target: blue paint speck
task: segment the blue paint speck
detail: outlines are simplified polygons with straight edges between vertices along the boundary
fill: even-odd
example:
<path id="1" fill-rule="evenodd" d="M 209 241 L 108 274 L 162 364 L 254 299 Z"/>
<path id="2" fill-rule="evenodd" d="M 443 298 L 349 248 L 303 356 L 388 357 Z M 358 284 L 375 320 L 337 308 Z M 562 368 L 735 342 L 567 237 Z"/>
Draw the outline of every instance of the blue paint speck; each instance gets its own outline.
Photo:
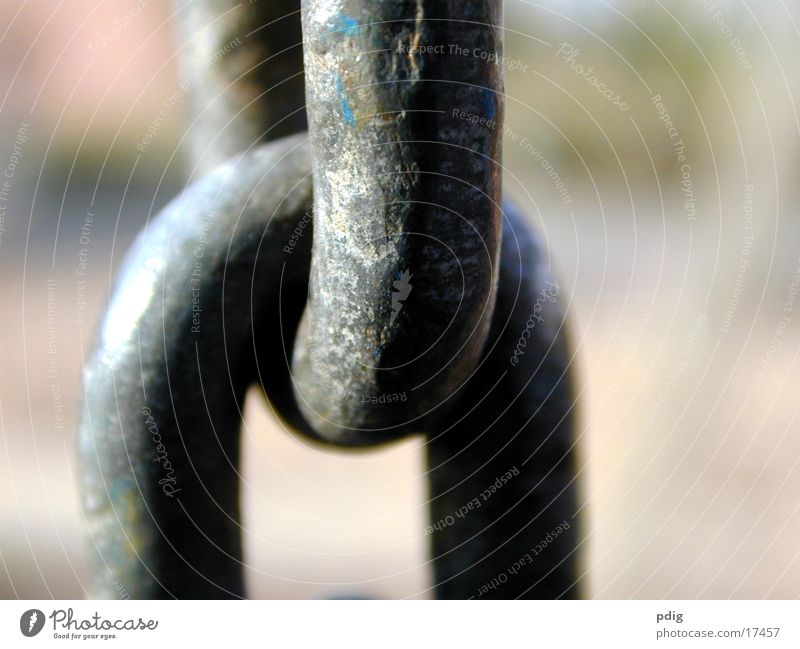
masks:
<path id="1" fill-rule="evenodd" d="M 495 114 L 495 106 L 494 95 L 493 91 L 487 88 L 488 89 L 484 89 L 485 95 L 484 99 L 485 101 L 485 109 L 486 117 L 490 120 L 494 118 Z"/>
<path id="2" fill-rule="evenodd" d="M 339 14 L 335 17 L 333 21 L 335 32 L 341 32 L 348 36 L 354 36 L 358 31 L 360 26 L 356 20 L 347 16 Z"/>
<path id="3" fill-rule="evenodd" d="M 346 96 L 343 82 L 340 76 L 336 74 L 335 86 L 340 98 L 342 114 L 347 124 L 352 127 L 357 123 L 352 109 Z"/>

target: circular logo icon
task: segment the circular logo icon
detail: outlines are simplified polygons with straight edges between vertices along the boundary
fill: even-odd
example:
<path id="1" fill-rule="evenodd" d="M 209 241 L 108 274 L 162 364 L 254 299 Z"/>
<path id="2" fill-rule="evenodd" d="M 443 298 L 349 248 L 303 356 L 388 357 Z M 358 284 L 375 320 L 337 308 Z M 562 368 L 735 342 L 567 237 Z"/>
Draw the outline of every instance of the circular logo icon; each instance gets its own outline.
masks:
<path id="1" fill-rule="evenodd" d="M 30 609 L 22 614 L 20 621 L 20 629 L 23 635 L 27 637 L 32 637 L 38 634 L 42 629 L 45 623 L 45 615 L 41 610 L 35 609 Z"/>

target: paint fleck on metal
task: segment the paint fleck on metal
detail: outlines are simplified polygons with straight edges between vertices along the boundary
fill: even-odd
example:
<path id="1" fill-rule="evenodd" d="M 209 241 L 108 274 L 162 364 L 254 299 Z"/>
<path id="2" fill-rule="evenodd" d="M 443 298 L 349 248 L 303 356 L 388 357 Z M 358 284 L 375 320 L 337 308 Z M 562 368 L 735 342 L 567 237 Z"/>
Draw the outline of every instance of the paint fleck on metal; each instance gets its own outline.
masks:
<path id="1" fill-rule="evenodd" d="M 335 82 L 336 89 L 339 96 L 342 114 L 347 124 L 353 128 L 356 124 L 356 119 L 345 92 L 344 84 L 340 76 L 337 74 Z"/>
<path id="2" fill-rule="evenodd" d="M 339 14 L 333 19 L 334 28 L 333 32 L 340 32 L 348 36 L 355 36 L 359 30 L 360 26 L 358 22 L 352 18 L 345 15 Z"/>
<path id="3" fill-rule="evenodd" d="M 485 108 L 486 118 L 489 120 L 493 120 L 495 116 L 496 111 L 495 104 L 494 92 L 488 88 L 484 88 L 485 98 Z"/>

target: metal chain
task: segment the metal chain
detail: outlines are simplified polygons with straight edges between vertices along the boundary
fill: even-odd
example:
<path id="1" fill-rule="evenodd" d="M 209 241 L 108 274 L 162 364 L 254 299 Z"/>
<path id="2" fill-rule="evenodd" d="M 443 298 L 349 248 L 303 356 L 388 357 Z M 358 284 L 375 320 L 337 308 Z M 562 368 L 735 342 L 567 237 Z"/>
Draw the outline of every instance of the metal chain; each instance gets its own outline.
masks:
<path id="1" fill-rule="evenodd" d="M 85 374 L 85 397 L 80 436 L 84 506 L 94 542 L 92 596 L 109 597 L 119 582 L 135 597 L 244 597 L 239 496 L 239 431 L 245 390 L 260 382 L 275 412 L 297 432 L 342 446 L 379 444 L 409 433 L 425 433 L 429 467 L 432 564 L 438 597 L 570 597 L 578 595 L 574 417 L 562 297 L 530 230 L 511 206 L 500 207 L 499 132 L 458 119 L 459 111 L 488 114 L 502 124 L 502 84 L 498 67 L 471 59 L 421 55 L 420 45 L 446 43 L 501 53 L 500 2 L 305 0 L 302 11 L 310 145 L 302 132 L 251 149 L 295 113 L 296 91 L 273 105 L 263 85 L 241 114 L 234 99 L 217 104 L 212 115 L 201 116 L 209 91 L 196 99 L 198 130 L 192 160 L 203 169 L 234 146 L 247 151 L 206 173 L 149 224 L 129 254 Z M 218 4 L 216 22 L 201 5 L 185 18 L 186 29 L 210 19 L 219 29 L 213 43 L 246 26 L 255 53 L 280 40 L 281 20 L 264 23 L 265 14 L 244 4 L 235 20 Z M 209 70 L 223 91 L 222 73 L 235 87 L 252 72 L 232 63 Z M 535 545 L 559 526 L 546 561 L 528 560 Z"/>
<path id="2" fill-rule="evenodd" d="M 449 3 L 384 0 L 369 3 L 311 0 L 302 4 L 308 123 L 314 161 L 314 240 L 306 328 L 295 355 L 294 374 L 299 404 L 307 420 L 327 440 L 350 445 L 380 443 L 410 432 L 424 431 L 450 408 L 449 400 L 476 366 L 486 339 L 494 305 L 500 240 L 500 144 L 498 131 L 465 122 L 453 114 L 453 108 L 502 117 L 502 81 L 498 66 L 476 65 L 470 59 L 419 55 L 419 43 L 450 43 L 470 50 L 479 47 L 501 52 L 500 2 Z M 397 315 L 392 308 L 393 283 L 406 271 L 414 293 Z"/>

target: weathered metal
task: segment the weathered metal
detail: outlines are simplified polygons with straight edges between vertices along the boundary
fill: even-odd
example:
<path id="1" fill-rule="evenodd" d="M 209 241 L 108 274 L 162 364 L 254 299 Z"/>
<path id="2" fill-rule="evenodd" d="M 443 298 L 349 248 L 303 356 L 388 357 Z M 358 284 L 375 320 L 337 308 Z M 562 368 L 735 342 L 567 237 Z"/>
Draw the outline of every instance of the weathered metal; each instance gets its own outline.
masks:
<path id="1" fill-rule="evenodd" d="M 92 534 L 92 596 L 109 598 L 121 585 L 134 597 L 244 597 L 238 486 L 239 431 L 244 393 L 253 382 L 261 384 L 274 411 L 295 431 L 341 447 L 380 444 L 410 433 L 425 433 L 429 467 L 432 563 L 435 591 L 438 597 L 575 597 L 578 593 L 575 432 L 564 299 L 533 233 L 513 207 L 499 207 L 499 126 L 502 122 L 501 71 L 485 57 L 452 57 L 425 46 L 454 44 L 469 51 L 501 52 L 499 2 L 307 0 L 303 7 L 310 144 L 303 133 L 251 148 L 254 139 L 265 141 L 285 111 L 244 111 L 241 140 L 215 139 L 211 121 L 198 131 L 194 161 L 202 167 L 234 145 L 244 152 L 196 180 L 146 228 L 127 257 L 86 372 L 80 439 L 83 504 Z M 239 65 L 208 67 L 208 74 L 241 78 Z M 458 117 L 466 113 L 492 118 L 494 128 Z M 239 97 L 219 110 L 234 116 Z M 543 541 L 548 549 L 540 560 L 535 550 Z"/>
<path id="2" fill-rule="evenodd" d="M 429 432 L 427 443 L 430 515 L 430 532 L 435 591 L 438 598 L 579 598 L 581 525 L 575 403 L 572 375 L 572 354 L 566 321 L 567 297 L 551 270 L 547 251 L 540 245 L 534 232 L 513 206 L 505 202 L 503 243 L 499 271 L 499 287 L 493 320 L 481 360 L 447 419 Z"/>
<path id="3" fill-rule="evenodd" d="M 291 255 L 281 250 L 312 205 L 309 154 L 303 134 L 266 145 L 220 167 L 186 189 L 143 232 L 128 255 L 84 375 L 84 404 L 80 433 L 81 481 L 84 509 L 95 549 L 91 561 L 92 596 L 112 598 L 119 583 L 135 598 L 241 597 L 244 593 L 239 503 L 239 432 L 245 390 L 258 379 L 258 361 L 266 386 L 276 386 L 273 398 L 280 403 L 282 393 L 290 397 L 287 365 L 281 345 L 281 314 L 288 348 L 305 302 L 310 240 L 300 239 Z"/>
<path id="4" fill-rule="evenodd" d="M 459 119 L 461 111 L 502 119 L 502 77 L 499 67 L 430 49 L 432 45 L 501 52 L 501 1 L 436 2 L 384 0 L 308 0 L 303 3 L 303 19 L 307 107 L 314 162 L 314 246 L 305 331 L 295 352 L 294 378 L 301 411 L 319 434 L 339 444 L 356 445 L 380 443 L 423 429 L 452 406 L 452 398 L 477 363 L 486 338 L 494 304 L 500 239 L 500 131 Z M 405 272 L 412 289 L 398 314 L 392 307 L 394 284 Z"/>
<path id="5" fill-rule="evenodd" d="M 300 22 L 300 0 L 267 1 L 215 0 L 195 0 L 189 2 L 174 0 L 175 18 L 181 43 L 177 58 L 181 85 L 185 90 L 189 117 L 187 139 L 191 175 L 199 175 L 214 168 L 231 157 L 263 143 L 306 130 L 302 45 Z"/>

